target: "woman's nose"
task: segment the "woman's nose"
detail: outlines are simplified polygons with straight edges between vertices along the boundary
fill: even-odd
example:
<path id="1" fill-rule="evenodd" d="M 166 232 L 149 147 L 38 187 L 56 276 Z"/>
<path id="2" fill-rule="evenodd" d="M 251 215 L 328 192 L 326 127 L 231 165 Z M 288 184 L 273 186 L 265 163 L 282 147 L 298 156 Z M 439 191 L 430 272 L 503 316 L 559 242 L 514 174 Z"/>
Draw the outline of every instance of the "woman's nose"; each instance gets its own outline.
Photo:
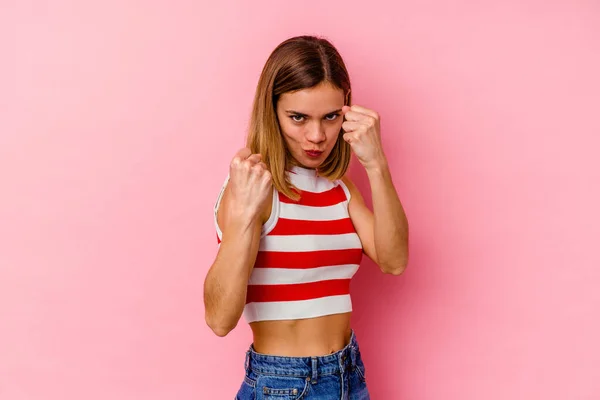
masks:
<path id="1" fill-rule="evenodd" d="M 309 141 L 315 143 L 319 143 L 325 140 L 326 139 L 325 130 L 321 123 L 315 123 L 310 126 L 310 127 L 308 132 L 306 136 Z"/>

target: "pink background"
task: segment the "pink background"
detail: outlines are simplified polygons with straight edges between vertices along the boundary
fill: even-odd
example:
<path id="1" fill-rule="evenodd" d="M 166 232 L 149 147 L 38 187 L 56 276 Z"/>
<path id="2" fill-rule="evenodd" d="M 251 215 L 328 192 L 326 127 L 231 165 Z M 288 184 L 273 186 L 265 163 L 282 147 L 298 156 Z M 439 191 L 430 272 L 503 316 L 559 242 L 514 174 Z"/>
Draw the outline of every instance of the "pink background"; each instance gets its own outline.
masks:
<path id="1" fill-rule="evenodd" d="M 202 282 L 217 250 L 211 210 L 232 154 L 241 146 L 258 75 L 270 51 L 285 38 L 302 33 L 326 35 L 339 48 L 351 72 L 355 102 L 382 114 L 382 133 L 397 187 L 411 223 L 411 260 L 406 274 L 398 278 L 381 275 L 370 262 L 365 262 L 353 284 L 354 326 L 360 338 L 373 399 L 449 400 L 502 399 L 600 399 L 600 256 L 598 251 L 600 188 L 600 4 L 595 1 L 388 1 L 221 2 L 169 1 L 3 1 L 0 5 L 0 189 L 0 400 L 149 399 L 232 399 L 242 379 L 244 352 L 252 336 L 244 323 L 223 340 L 213 335 L 203 321 Z M 364 172 L 354 164 L 351 174 L 369 199 Z"/>

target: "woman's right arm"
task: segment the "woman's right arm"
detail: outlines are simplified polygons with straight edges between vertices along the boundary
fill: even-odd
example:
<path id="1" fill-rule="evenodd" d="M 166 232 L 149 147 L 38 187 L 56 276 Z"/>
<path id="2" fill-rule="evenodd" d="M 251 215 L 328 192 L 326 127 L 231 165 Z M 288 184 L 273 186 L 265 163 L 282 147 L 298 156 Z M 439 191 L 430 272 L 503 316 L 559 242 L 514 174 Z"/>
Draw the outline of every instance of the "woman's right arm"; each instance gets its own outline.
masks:
<path id="1" fill-rule="evenodd" d="M 205 321 L 217 336 L 225 336 L 236 326 L 242 314 L 245 304 L 248 281 L 258 252 L 261 231 L 265 213 L 270 203 L 272 188 L 271 176 L 258 154 L 251 154 L 250 149 L 244 148 L 238 152 L 231 162 L 229 178 L 221 199 L 217 214 L 218 223 L 222 232 L 220 247 L 214 262 L 209 270 L 204 283 Z"/>

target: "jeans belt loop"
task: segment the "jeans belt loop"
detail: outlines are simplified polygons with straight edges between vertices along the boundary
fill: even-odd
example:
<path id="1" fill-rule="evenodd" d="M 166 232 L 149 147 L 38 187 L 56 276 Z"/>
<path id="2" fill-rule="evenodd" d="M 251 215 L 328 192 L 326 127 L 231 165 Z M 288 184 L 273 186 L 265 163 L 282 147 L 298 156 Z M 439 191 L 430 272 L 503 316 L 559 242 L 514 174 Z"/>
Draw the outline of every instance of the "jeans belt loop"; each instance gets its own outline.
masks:
<path id="1" fill-rule="evenodd" d="M 351 360 L 351 364 L 352 368 L 354 368 L 356 367 L 357 353 L 355 346 L 351 346 L 350 352 Z"/>
<path id="2" fill-rule="evenodd" d="M 317 358 L 313 356 L 312 358 L 311 356 L 312 370 L 311 383 L 314 384 L 318 383 L 317 382 L 318 370 L 317 362 Z"/>
<path id="3" fill-rule="evenodd" d="M 246 350 L 245 364 L 244 364 L 246 372 L 247 371 L 249 371 L 250 365 L 250 350 L 248 350 L 247 352 Z"/>

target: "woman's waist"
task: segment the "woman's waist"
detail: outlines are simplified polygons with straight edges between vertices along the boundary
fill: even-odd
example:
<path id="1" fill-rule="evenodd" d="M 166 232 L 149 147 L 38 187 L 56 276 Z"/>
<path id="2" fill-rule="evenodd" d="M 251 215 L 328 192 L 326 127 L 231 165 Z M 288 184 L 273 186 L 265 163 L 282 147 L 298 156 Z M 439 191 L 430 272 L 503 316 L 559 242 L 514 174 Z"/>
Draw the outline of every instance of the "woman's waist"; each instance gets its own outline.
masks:
<path id="1" fill-rule="evenodd" d="M 262 321 L 249 324 L 253 332 L 253 350 L 257 353 L 266 355 L 290 357 L 303 357 L 322 356 L 334 353 L 341 350 L 349 344 L 352 336 L 350 322 L 351 312 L 342 313 L 312 318 L 291 320 Z"/>

